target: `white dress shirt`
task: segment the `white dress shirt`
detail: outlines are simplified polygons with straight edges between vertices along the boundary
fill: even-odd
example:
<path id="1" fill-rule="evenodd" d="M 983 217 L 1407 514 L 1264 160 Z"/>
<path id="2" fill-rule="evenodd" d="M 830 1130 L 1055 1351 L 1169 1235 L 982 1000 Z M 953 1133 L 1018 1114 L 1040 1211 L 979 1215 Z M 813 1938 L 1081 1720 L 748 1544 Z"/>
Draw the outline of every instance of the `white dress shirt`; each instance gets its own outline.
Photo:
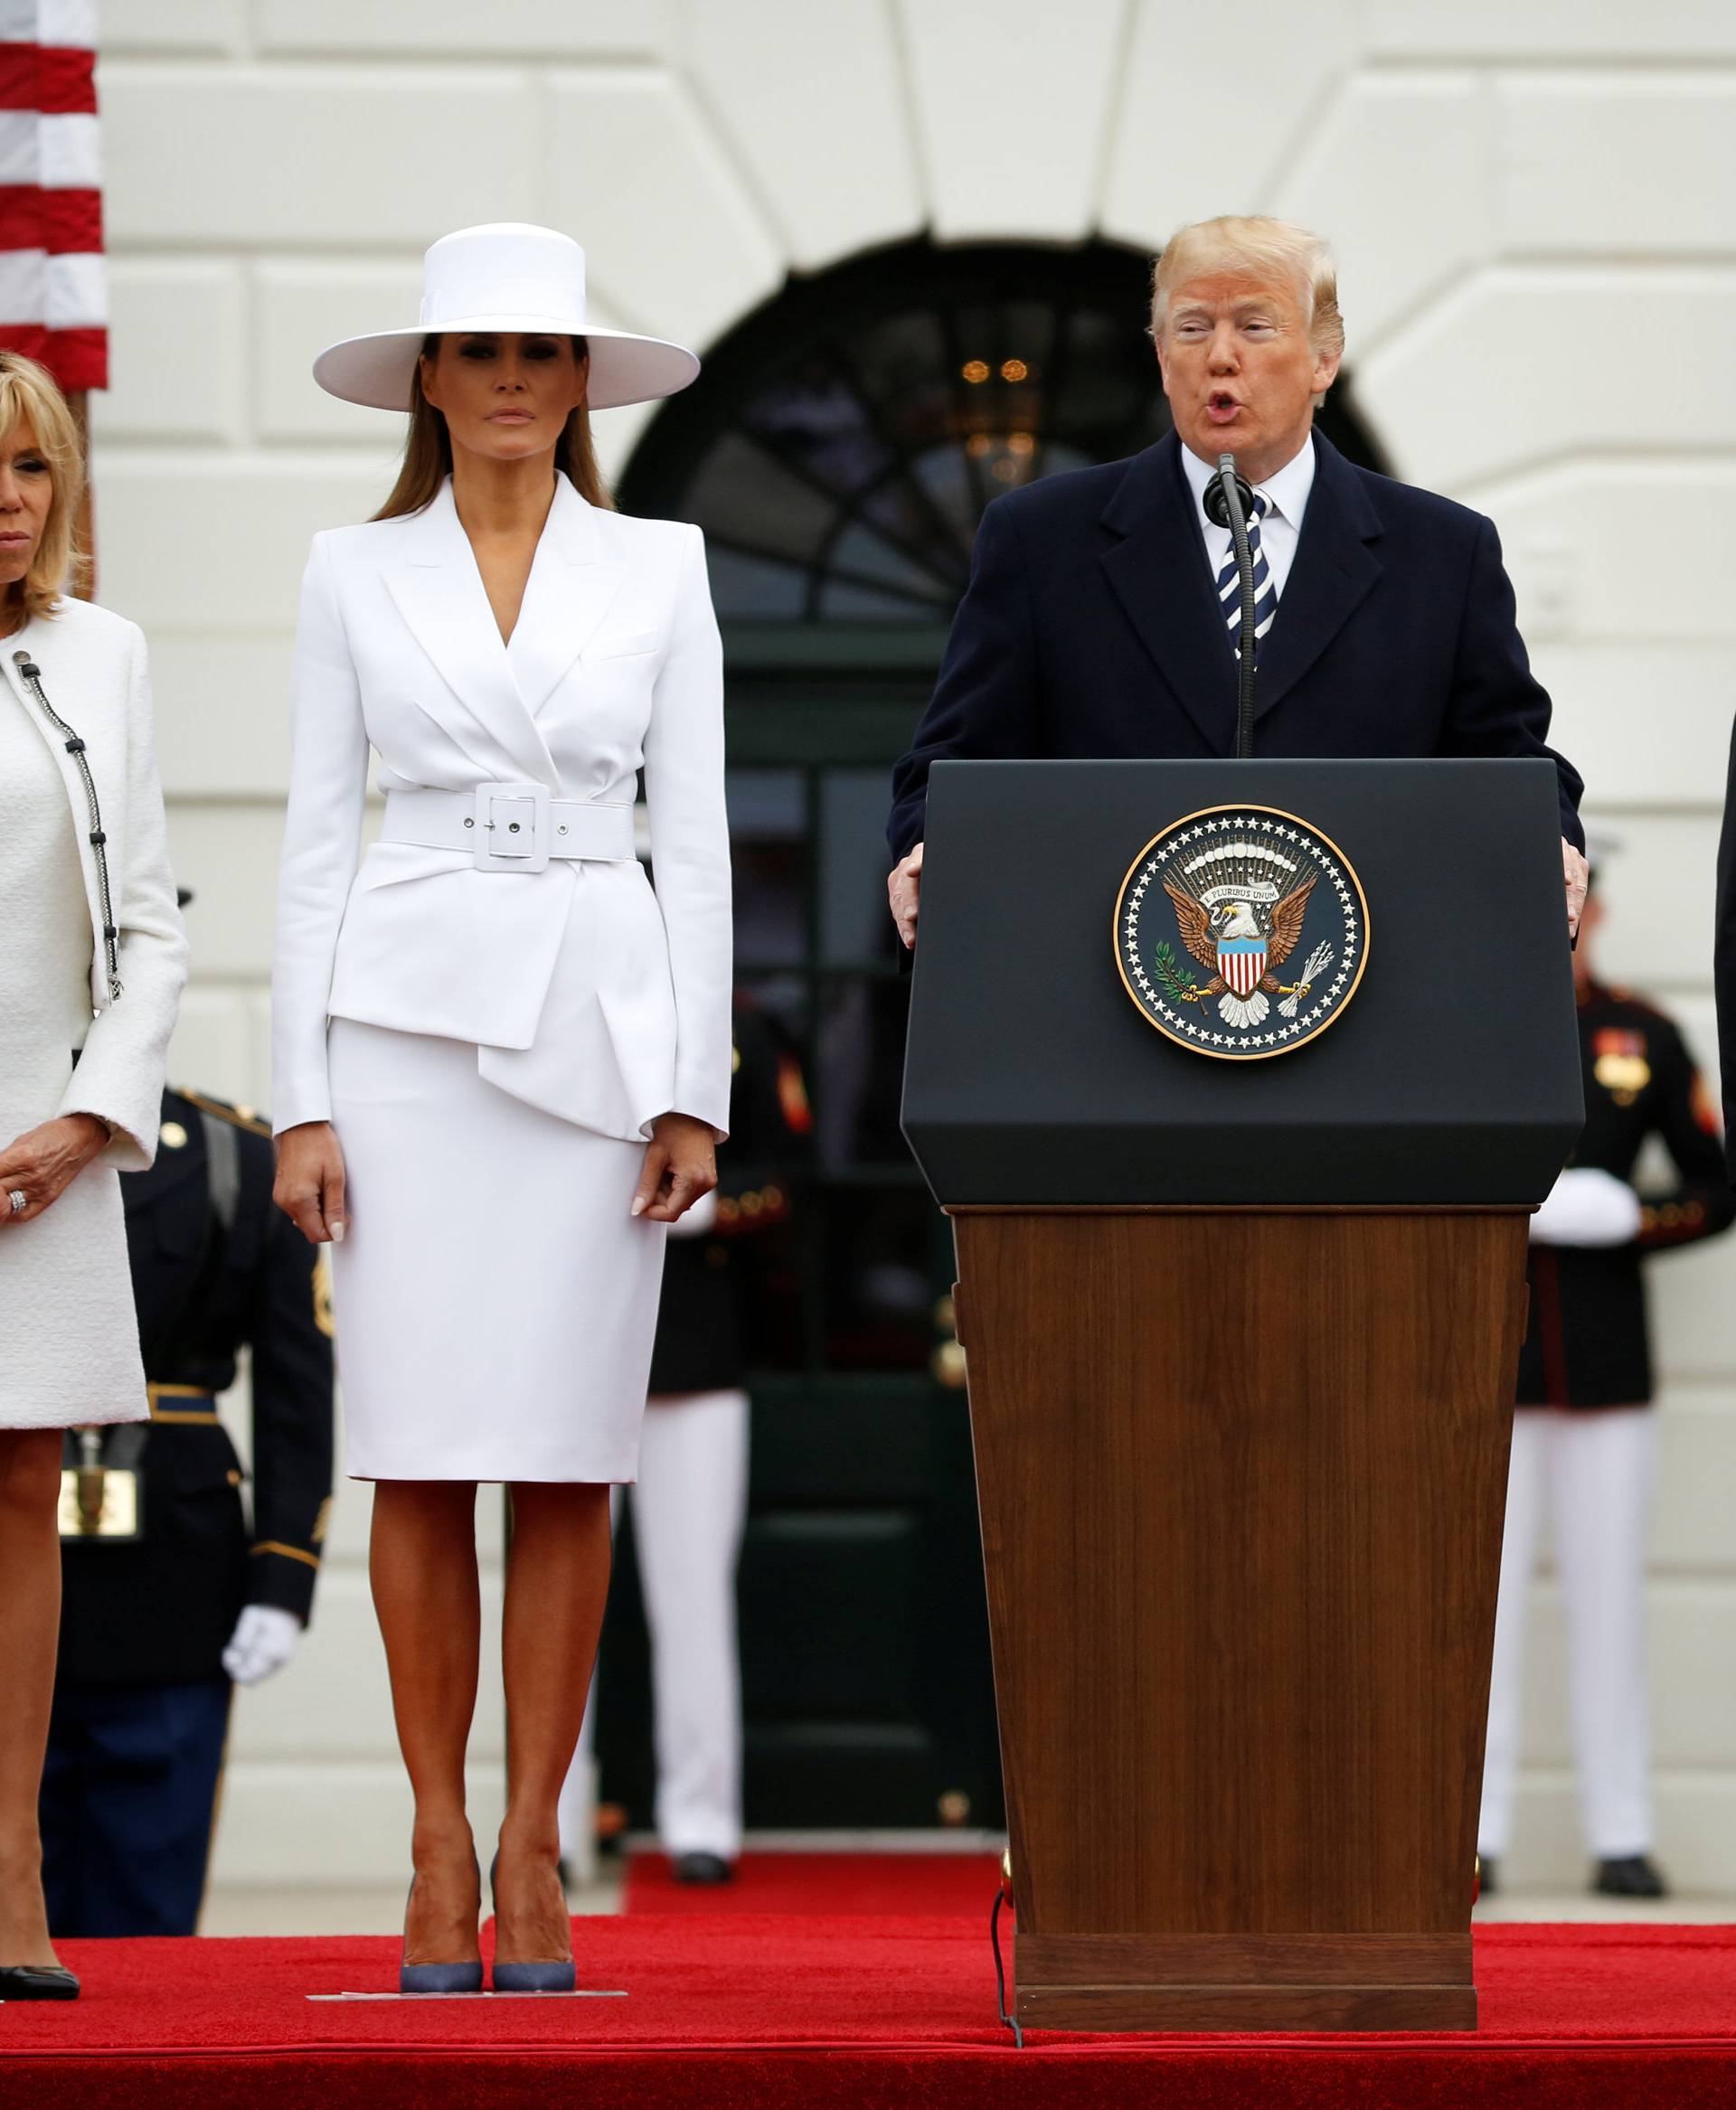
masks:
<path id="1" fill-rule="evenodd" d="M 1260 538 L 1280 607 L 1315 477 L 1316 457 L 1311 436 L 1297 454 L 1280 470 L 1255 489 L 1269 500 L 1269 510 L 1260 523 Z M 1184 443 L 1180 454 L 1212 576 L 1216 579 L 1231 557 L 1232 539 L 1229 530 L 1208 519 L 1203 508 L 1203 494 L 1215 474 L 1215 466 L 1202 459 Z"/>

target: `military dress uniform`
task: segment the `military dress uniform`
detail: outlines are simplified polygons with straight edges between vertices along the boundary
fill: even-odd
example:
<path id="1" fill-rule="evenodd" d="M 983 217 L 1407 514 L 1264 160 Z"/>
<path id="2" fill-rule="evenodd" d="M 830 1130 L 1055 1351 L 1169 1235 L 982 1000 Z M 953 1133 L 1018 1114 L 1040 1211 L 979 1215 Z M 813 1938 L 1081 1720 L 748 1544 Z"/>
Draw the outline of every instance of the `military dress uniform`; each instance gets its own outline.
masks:
<path id="1" fill-rule="evenodd" d="M 1529 1259 L 1530 1321 L 1521 1356 L 1495 1640 L 1479 1843 L 1485 1860 L 1504 1854 L 1509 1841 L 1521 1742 L 1521 1692 L 1526 1596 L 1544 1506 L 1549 1508 L 1566 1614 L 1572 1723 L 1587 1846 L 1600 1867 L 1599 1887 L 1644 1893 L 1630 1880 L 1654 1845 L 1644 1613 L 1645 1547 L 1656 1448 L 1654 1384 L 1642 1259 L 1722 1232 L 1736 1217 L 1716 1113 L 1676 1026 L 1629 993 L 1591 983 L 1578 1002 L 1587 1123 L 1562 1188 L 1587 1168 L 1629 1190 L 1643 1147 L 1656 1136 L 1676 1170 L 1674 1187 L 1643 1201 L 1627 1192 L 1628 1221 L 1552 1233 L 1550 1202 L 1539 1215 Z"/>
<path id="2" fill-rule="evenodd" d="M 276 1606 L 305 1623 L 310 1614 L 330 1493 L 333 1459 L 333 1361 L 328 1295 L 318 1255 L 270 1201 L 275 1166 L 268 1126 L 247 1111 L 194 1093 L 165 1093 L 156 1164 L 122 1180 L 127 1243 L 149 1397 L 149 1422 L 68 1432 L 62 1509 L 63 1601 L 57 1684 L 41 1804 L 50 1926 L 56 1936 L 187 1935 L 196 1931 L 233 1689 L 222 1658 L 245 1606 Z M 241 1350 L 250 1350 L 252 1401 L 251 1503 L 243 1501 L 243 1467 L 217 1413 L 215 1397 L 233 1383 Z"/>
<path id="3" fill-rule="evenodd" d="M 651 1646 L 656 1774 L 656 1823 L 661 1843 L 682 1872 L 703 1878 L 725 1875 L 741 1845 L 741 1729 L 735 1576 L 747 1511 L 750 1411 L 741 1302 L 740 1252 L 745 1242 L 789 1219 L 790 1173 L 812 1121 L 798 1064 L 760 1013 L 738 996 L 732 1020 L 734 1046 L 730 1139 L 719 1153 L 718 1189 L 670 1229 L 637 1483 L 631 1490 L 637 1554 Z M 562 1842 L 574 1860 L 582 1857 L 581 1827 L 589 1823 L 592 1707 L 562 1804 Z"/>

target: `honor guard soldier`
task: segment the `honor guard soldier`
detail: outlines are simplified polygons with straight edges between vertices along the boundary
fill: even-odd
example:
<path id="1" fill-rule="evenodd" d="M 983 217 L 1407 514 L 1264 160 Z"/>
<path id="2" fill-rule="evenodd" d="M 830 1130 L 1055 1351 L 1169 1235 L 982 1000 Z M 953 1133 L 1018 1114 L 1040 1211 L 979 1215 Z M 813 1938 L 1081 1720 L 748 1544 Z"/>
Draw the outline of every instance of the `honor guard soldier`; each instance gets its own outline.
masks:
<path id="1" fill-rule="evenodd" d="M 651 1648 L 656 1779 L 655 1821 L 678 1880 L 710 1884 L 730 1880 L 741 1842 L 741 1723 L 735 1578 L 747 1511 L 750 1413 L 741 1310 L 741 1253 L 744 1244 L 789 1219 L 791 1168 L 813 1124 L 798 1062 L 760 1013 L 738 994 L 733 1010 L 734 1049 L 730 1138 L 719 1154 L 718 1187 L 670 1229 L 637 1482 L 632 1490 L 635 1542 Z M 595 1712 L 594 1700 L 561 1805 L 563 1844 L 569 1863 L 582 1865 L 590 1815 L 590 1750 Z"/>
<path id="2" fill-rule="evenodd" d="M 67 1434 L 61 1510 L 63 1596 L 59 1668 L 41 1809 L 50 1926 L 57 1936 L 189 1935 L 195 1931 L 205 1880 L 233 1683 L 253 1684 L 289 1661 L 311 1609 L 333 1474 L 333 1360 L 328 1295 L 319 1258 L 271 1201 L 274 1165 L 269 1126 L 248 1110 L 190 1091 L 164 1096 L 156 1164 L 122 1179 L 127 1241 L 150 1405 L 150 1421 Z M 215 1406 L 249 1350 L 252 1403 L 251 1487 Z"/>
<path id="3" fill-rule="evenodd" d="M 1509 1843 L 1521 1742 L 1521 1694 L 1527 1592 L 1543 1512 L 1548 1506 L 1564 1604 L 1572 1728 L 1594 1890 L 1617 1897 L 1661 1898 L 1666 1888 L 1655 1861 L 1644 1597 L 1645 1557 L 1656 1450 L 1653 1375 L 1641 1259 L 1721 1233 L 1736 1219 L 1716 1112 L 1676 1026 L 1650 1004 L 1593 979 L 1590 942 L 1604 909 L 1595 887 L 1587 900 L 1574 966 L 1587 1121 L 1573 1160 L 1532 1221 L 1529 1327 L 1520 1363 L 1495 1637 L 1479 1841 L 1486 1891 Z M 1658 1139 L 1675 1166 L 1675 1186 L 1643 1200 L 1631 1184 L 1643 1145 Z"/>

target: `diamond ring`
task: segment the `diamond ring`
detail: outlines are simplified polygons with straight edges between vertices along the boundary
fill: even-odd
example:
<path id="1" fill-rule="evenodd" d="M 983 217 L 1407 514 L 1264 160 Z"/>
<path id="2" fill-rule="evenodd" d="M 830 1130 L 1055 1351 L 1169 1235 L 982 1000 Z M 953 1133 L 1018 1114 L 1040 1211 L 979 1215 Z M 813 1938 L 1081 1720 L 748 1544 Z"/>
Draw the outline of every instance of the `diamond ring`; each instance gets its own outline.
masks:
<path id="1" fill-rule="evenodd" d="M 15 1215 L 24 1212 L 29 1206 L 29 1198 L 23 1190 L 14 1189 L 9 1192 L 9 1201 L 11 1212 Z"/>

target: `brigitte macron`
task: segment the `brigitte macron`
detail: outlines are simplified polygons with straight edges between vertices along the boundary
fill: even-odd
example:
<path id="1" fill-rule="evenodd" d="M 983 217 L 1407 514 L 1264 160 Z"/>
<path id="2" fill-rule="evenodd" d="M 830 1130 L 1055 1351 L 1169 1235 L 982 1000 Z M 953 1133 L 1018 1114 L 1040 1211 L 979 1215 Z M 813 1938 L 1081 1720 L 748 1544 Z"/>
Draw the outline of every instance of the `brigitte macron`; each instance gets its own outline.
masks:
<path id="1" fill-rule="evenodd" d="M 714 1184 L 713 1147 L 729 1118 L 731 900 L 723 794 L 721 655 L 697 529 L 615 513 L 591 455 L 589 410 L 666 396 L 698 371 L 692 354 L 661 341 L 587 327 L 583 250 L 552 230 L 508 225 L 462 230 L 429 250 L 421 323 L 328 349 L 315 377 L 335 395 L 410 416 L 403 473 L 374 521 L 317 537 L 304 587 L 274 990 L 279 1201 L 313 1240 L 332 1240 L 349 1474 L 375 1482 L 371 1568 L 416 1815 L 401 1985 L 407 1990 L 478 1991 L 479 1879 L 464 1800 L 464 1758 L 478 1672 L 477 1482 L 513 1487 L 503 1650 L 508 1708 L 508 1797 L 495 1876 L 495 1990 L 571 1989 L 571 1931 L 558 1875 L 557 1796 L 575 1747 L 609 1577 L 609 1484 L 635 1479 L 667 1225 Z M 387 799 L 381 837 L 356 866 L 371 749 Z M 634 786 L 644 768 L 656 891 L 635 856 Z"/>
<path id="2" fill-rule="evenodd" d="M 79 1981 L 57 1964 L 44 1914 L 36 1807 L 53 1685 L 61 1574 L 57 1524 L 63 1429 L 147 1418 L 118 1173 L 147 1167 L 155 1157 L 165 1051 L 187 966 L 153 746 L 145 643 L 136 626 L 61 591 L 80 568 L 74 537 L 82 488 L 81 447 L 69 408 L 49 374 L 24 357 L 0 352 L 0 2001 L 75 1998 Z"/>

